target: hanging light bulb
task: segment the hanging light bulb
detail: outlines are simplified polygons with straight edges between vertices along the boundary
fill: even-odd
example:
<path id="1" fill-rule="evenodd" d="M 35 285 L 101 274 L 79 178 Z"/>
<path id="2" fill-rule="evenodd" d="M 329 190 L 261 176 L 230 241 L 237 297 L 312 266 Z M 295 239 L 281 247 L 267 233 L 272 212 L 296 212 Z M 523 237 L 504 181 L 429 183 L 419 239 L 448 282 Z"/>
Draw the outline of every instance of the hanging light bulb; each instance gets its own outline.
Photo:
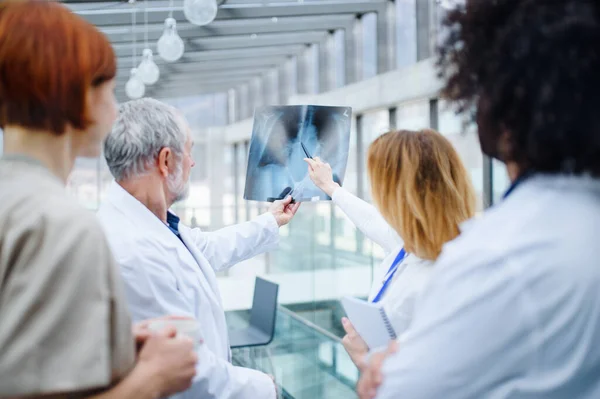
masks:
<path id="1" fill-rule="evenodd" d="M 143 50 L 143 58 L 140 64 L 137 69 L 137 75 L 142 81 L 145 85 L 151 85 L 155 84 L 158 80 L 160 75 L 160 71 L 157 65 L 153 60 L 153 54 L 151 49 L 147 48 Z"/>
<path id="2" fill-rule="evenodd" d="M 180 59 L 184 52 L 184 43 L 177 33 L 176 24 L 176 20 L 170 17 L 165 20 L 165 29 L 157 44 L 159 57 L 168 62 L 174 62 Z"/>
<path id="3" fill-rule="evenodd" d="M 148 4 L 147 0 L 144 0 L 145 34 L 144 36 L 145 40 L 145 48 L 143 51 L 143 56 L 141 62 L 137 68 L 139 77 L 145 85 L 151 85 L 155 84 L 158 80 L 160 75 L 160 71 L 157 65 L 153 60 L 153 53 L 149 46 L 148 35 Z"/>
<path id="4" fill-rule="evenodd" d="M 218 5 L 216 0 L 184 0 L 184 13 L 186 17 L 191 23 L 199 26 L 208 25 L 216 18 L 218 10 Z"/>
<path id="5" fill-rule="evenodd" d="M 138 70 L 135 68 L 131 69 L 130 78 L 127 82 L 125 86 L 125 91 L 127 96 L 131 99 L 138 99 L 144 96 L 145 92 L 145 87 L 144 83 L 140 78 L 138 74 Z"/>
<path id="6" fill-rule="evenodd" d="M 131 99 L 138 99 L 144 96 L 145 90 L 145 86 L 143 82 L 139 77 L 137 69 L 135 68 L 136 64 L 136 58 L 137 52 L 135 27 L 136 23 L 136 10 L 135 5 L 132 11 L 132 26 L 131 30 L 132 34 L 132 59 L 133 67 L 130 72 L 130 79 L 126 83 L 125 88 L 125 92 L 127 96 Z M 132 1 L 130 0 L 130 3 L 135 3 L 135 0 Z"/>

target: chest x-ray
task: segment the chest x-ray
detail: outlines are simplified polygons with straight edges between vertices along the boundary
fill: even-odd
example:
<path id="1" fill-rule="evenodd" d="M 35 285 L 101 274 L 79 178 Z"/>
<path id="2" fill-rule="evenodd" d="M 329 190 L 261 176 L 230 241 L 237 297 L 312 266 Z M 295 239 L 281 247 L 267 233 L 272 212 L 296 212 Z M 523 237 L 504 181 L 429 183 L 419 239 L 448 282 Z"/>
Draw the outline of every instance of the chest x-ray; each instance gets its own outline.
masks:
<path id="1" fill-rule="evenodd" d="M 296 202 L 307 201 L 329 200 L 330 198 L 313 184 L 308 174 L 308 165 L 304 160 L 307 156 L 320 158 L 331 165 L 335 181 L 342 185 L 348 158 L 351 118 L 351 107 L 306 106 L 270 106 L 257 109 L 255 113 L 253 132 L 250 145 L 244 198 L 248 200 L 265 201 L 273 201 L 284 197 L 289 194 Z"/>

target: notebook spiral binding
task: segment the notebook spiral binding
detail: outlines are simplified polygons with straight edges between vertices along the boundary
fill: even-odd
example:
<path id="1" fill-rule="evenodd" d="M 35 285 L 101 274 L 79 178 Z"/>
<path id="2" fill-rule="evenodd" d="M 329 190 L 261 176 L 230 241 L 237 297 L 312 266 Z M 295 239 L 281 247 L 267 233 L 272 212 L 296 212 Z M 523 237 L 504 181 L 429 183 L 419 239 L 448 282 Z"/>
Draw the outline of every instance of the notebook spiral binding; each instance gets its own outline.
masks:
<path id="1" fill-rule="evenodd" d="M 397 336 L 393 327 L 383 307 L 379 309 L 380 313 L 380 314 L 385 325 L 385 327 L 391 340 L 393 340 L 397 339 Z"/>

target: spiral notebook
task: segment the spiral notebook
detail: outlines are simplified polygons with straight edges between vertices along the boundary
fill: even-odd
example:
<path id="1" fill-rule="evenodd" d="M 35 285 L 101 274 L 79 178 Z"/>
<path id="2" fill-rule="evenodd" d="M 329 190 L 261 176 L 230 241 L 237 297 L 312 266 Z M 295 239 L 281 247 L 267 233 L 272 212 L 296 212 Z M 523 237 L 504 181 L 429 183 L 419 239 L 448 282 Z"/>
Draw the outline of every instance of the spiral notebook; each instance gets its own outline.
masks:
<path id="1" fill-rule="evenodd" d="M 392 340 L 396 339 L 397 335 L 382 305 L 378 303 L 372 303 L 351 297 L 345 297 L 340 300 L 348 318 L 351 322 L 358 333 L 368 345 L 369 349 L 373 349 L 385 346 Z"/>

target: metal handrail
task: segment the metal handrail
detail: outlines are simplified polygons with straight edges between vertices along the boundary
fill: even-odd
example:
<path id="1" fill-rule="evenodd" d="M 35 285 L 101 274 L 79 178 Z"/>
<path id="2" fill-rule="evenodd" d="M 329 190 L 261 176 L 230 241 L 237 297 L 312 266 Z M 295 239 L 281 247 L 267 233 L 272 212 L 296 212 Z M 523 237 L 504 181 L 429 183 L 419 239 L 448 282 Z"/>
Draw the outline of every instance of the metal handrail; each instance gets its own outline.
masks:
<path id="1" fill-rule="evenodd" d="M 342 342 L 341 338 L 337 336 L 317 325 L 311 322 L 300 316 L 294 312 L 286 308 L 281 305 L 279 305 L 277 310 L 283 313 L 295 320 L 308 327 L 314 330 L 320 334 L 337 343 L 341 343 Z"/>

